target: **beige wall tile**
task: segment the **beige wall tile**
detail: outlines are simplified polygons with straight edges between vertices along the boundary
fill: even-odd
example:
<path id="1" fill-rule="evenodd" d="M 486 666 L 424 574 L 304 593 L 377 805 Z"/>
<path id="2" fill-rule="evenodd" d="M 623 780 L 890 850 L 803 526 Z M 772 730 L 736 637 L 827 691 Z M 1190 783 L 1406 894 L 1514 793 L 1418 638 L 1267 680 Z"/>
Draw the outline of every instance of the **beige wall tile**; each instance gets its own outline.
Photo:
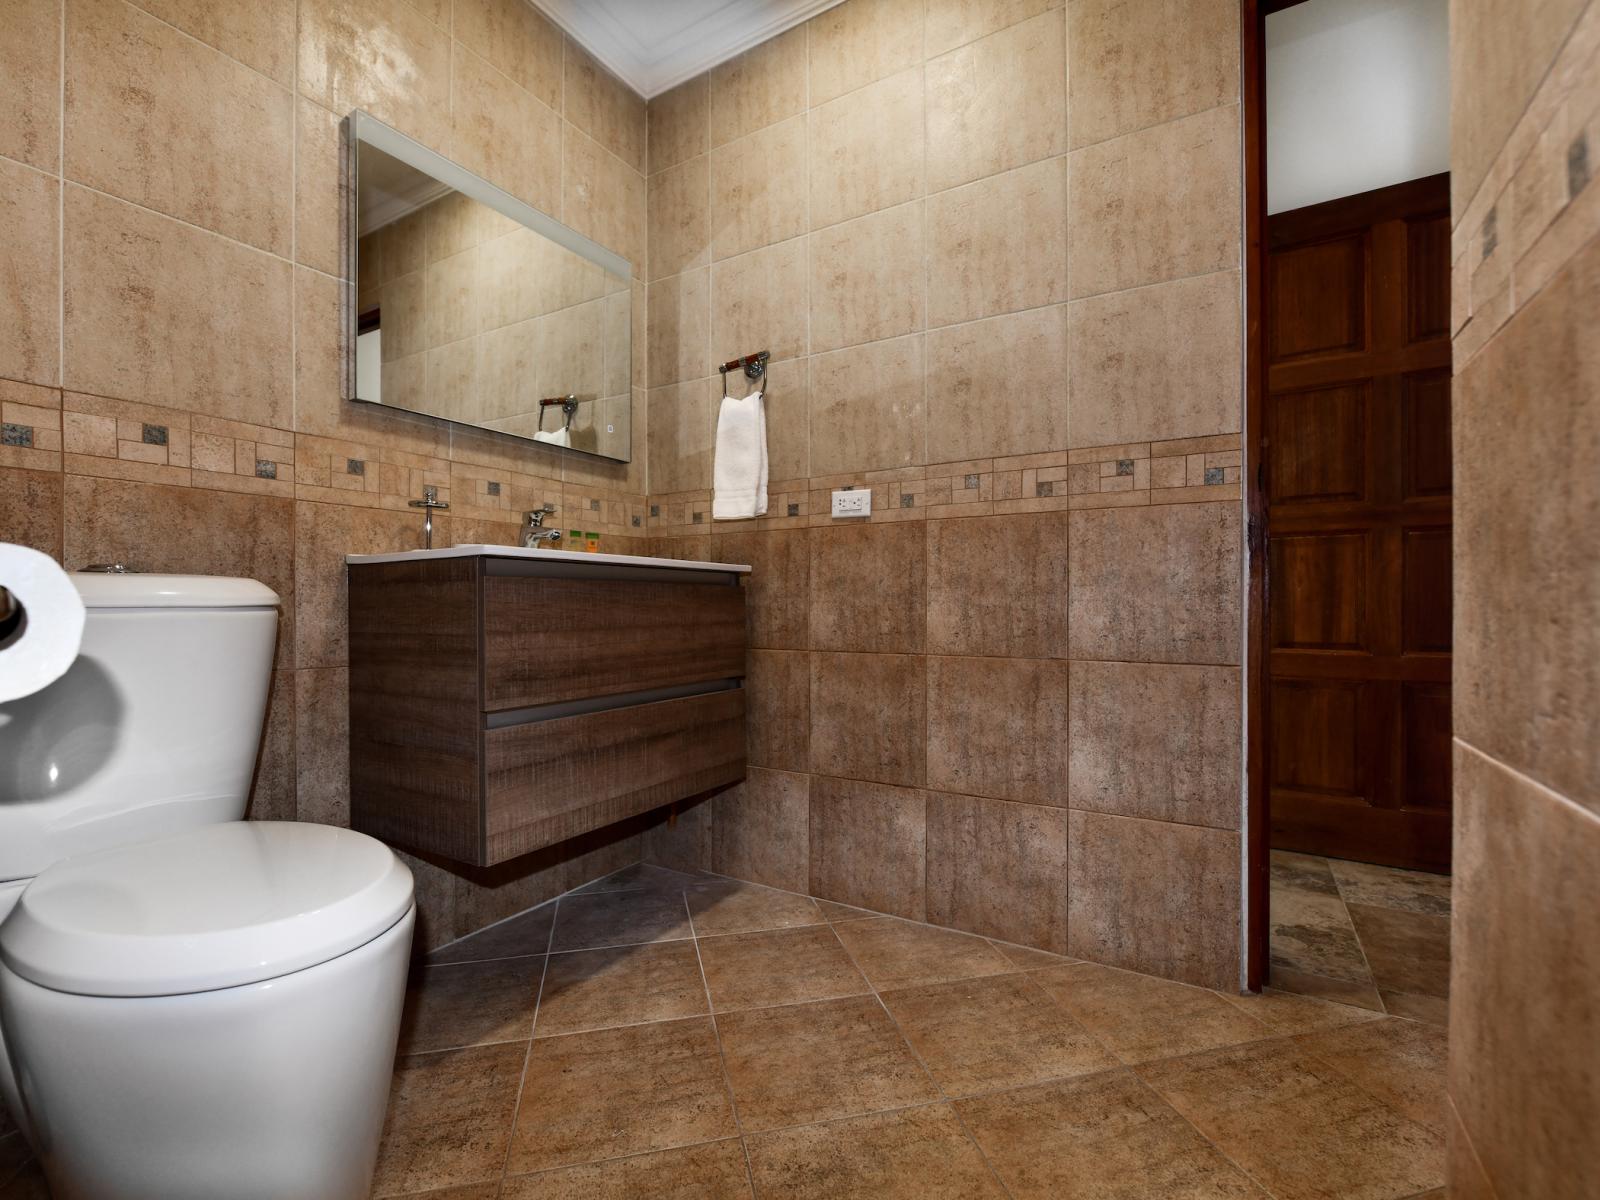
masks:
<path id="1" fill-rule="evenodd" d="M 1066 305 L 1057 305 L 931 331 L 927 336 L 928 374 L 928 460 L 934 462 L 949 462 L 995 455 L 1014 455 L 1067 447 L 1067 392 L 1068 386 Z"/>
<path id="2" fill-rule="evenodd" d="M 769 365 L 764 382 L 765 407 L 770 481 L 803 479 L 810 475 L 809 425 L 810 411 L 809 358 L 779 362 Z M 740 395 L 750 386 L 736 371 L 730 377 L 729 393 Z M 785 509 L 774 506 L 769 515 L 779 519 L 787 515 Z M 746 354 L 755 343 L 742 343 Z"/>
<path id="3" fill-rule="evenodd" d="M 801 114 L 719 147 L 711 155 L 711 196 L 713 257 L 718 260 L 803 234 L 807 228 L 806 148 L 807 118 Z"/>
<path id="4" fill-rule="evenodd" d="M 710 143 L 713 148 L 805 110 L 807 99 L 807 26 L 799 26 L 764 42 L 711 70 L 709 82 Z"/>
<path id="5" fill-rule="evenodd" d="M 1068 952 L 1072 957 L 1230 992 L 1238 988 L 1240 836 L 1233 832 L 1075 811 L 1070 814 Z"/>
<path id="6" fill-rule="evenodd" d="M 923 71 L 920 64 L 811 109 L 809 135 L 810 228 L 817 229 L 917 198 L 923 189 Z"/>
<path id="7" fill-rule="evenodd" d="M 15 162 L 0 161 L 0 227 L 8 231 L 0 256 L 0 276 L 6 280 L 7 318 L 0 322 L 0 377 L 50 386 L 59 382 L 60 346 L 59 233 L 60 182 Z"/>
<path id="8" fill-rule="evenodd" d="M 814 652 L 811 657 L 812 676 L 810 765 L 813 773 L 921 787 L 925 773 L 925 659 L 918 655 L 903 655 Z"/>
<path id="9" fill-rule="evenodd" d="M 194 411 L 286 429 L 292 418 L 290 339 L 292 278 L 290 264 L 160 216 L 76 187 L 66 195 L 65 348 L 68 387 L 101 395 L 189 407 Z"/>
<path id="10" fill-rule="evenodd" d="M 1072 657 L 1106 660 L 1234 664 L 1239 662 L 1241 550 L 1239 509 L 1236 504 L 1204 503 L 1077 511 L 1071 513 L 1069 559 L 1071 563 L 1069 626 Z"/>
<path id="11" fill-rule="evenodd" d="M 647 171 L 654 173 L 709 151 L 709 74 L 702 74 L 652 99 L 647 106 Z"/>
<path id="12" fill-rule="evenodd" d="M 0 113 L 0 154 L 49 172 L 58 168 L 61 106 L 60 36 L 62 0 L 7 0 L 4 10 L 5 39 L 0 40 L 0 91 L 7 96 L 4 113 Z"/>
<path id="13" fill-rule="evenodd" d="M 702 267 L 651 283 L 648 290 L 649 321 L 648 346 L 649 380 L 652 387 L 703 377 L 714 369 L 709 345 L 710 321 L 709 269 Z"/>
<path id="14" fill-rule="evenodd" d="M 343 215 L 346 195 L 342 176 L 341 118 L 304 98 L 297 98 L 295 165 L 295 254 L 297 262 L 333 276 L 344 274 Z"/>
<path id="15" fill-rule="evenodd" d="M 0 541 L 24 545 L 60 559 L 62 552 L 63 522 L 63 477 L 59 471 L 33 470 L 0 466 L 0 493 L 6 496 L 7 502 L 0 510 Z"/>
<path id="16" fill-rule="evenodd" d="M 1062 0 L 928 0 L 925 22 L 925 53 L 930 56 L 936 56 L 1062 5 Z"/>
<path id="17" fill-rule="evenodd" d="M 1089 298 L 1069 305 L 1070 365 L 1069 430 L 1073 446 L 1111 445 L 1139 441 L 1207 436 L 1241 429 L 1240 275 L 1233 270 Z"/>
<path id="18" fill-rule="evenodd" d="M 551 108 L 560 111 L 562 100 L 564 39 L 560 31 L 533 6 L 522 0 L 453 0 L 452 15 L 454 36 L 469 50 L 488 61 Z"/>
<path id="19" fill-rule="evenodd" d="M 645 179 L 593 140 L 569 126 L 564 127 L 562 216 L 566 224 L 628 259 L 638 276 L 643 274 L 646 257 L 647 219 L 647 193 Z"/>
<path id="20" fill-rule="evenodd" d="M 1239 669 L 1232 667 L 1084 661 L 1074 662 L 1070 684 L 1070 771 L 1065 772 L 1072 808 L 1228 829 L 1240 828 L 1240 792 L 1241 702 Z"/>
<path id="21" fill-rule="evenodd" d="M 753 570 L 744 580 L 747 605 L 747 639 L 752 648 L 806 649 L 809 636 L 810 530 L 788 530 L 759 533 L 752 531 L 725 532 L 718 530 L 714 544 L 715 561 L 748 564 Z"/>
<path id="22" fill-rule="evenodd" d="M 1009 658 L 928 657 L 928 787 L 939 790 L 1066 808 L 1068 747 L 1068 666 L 1065 661 Z"/>
<path id="23" fill-rule="evenodd" d="M 930 60 L 927 65 L 927 186 L 932 193 L 1066 151 L 1066 63 L 1062 13 L 1050 11 Z"/>
<path id="24" fill-rule="evenodd" d="M 925 918 L 926 795 L 919 790 L 817 776 L 810 783 L 810 894 L 841 903 L 918 920 Z"/>
<path id="25" fill-rule="evenodd" d="M 912 202 L 812 234 L 809 249 L 812 347 L 815 353 L 916 332 L 924 327 L 923 262 L 924 235 L 922 202 Z"/>
<path id="26" fill-rule="evenodd" d="M 1069 165 L 1069 250 L 1071 295 L 1080 297 L 1239 266 L 1240 149 L 1238 108 L 1231 104 L 1073 152 Z"/>
<path id="27" fill-rule="evenodd" d="M 452 157 L 471 170 L 545 213 L 554 213 L 561 200 L 562 128 L 558 114 L 485 61 L 467 50 L 456 53 L 452 81 Z"/>
<path id="28" fill-rule="evenodd" d="M 815 107 L 923 61 L 922 34 L 924 0 L 848 0 L 814 17 L 807 25 L 810 37 L 809 58 L 810 103 Z"/>
<path id="29" fill-rule="evenodd" d="M 805 652 L 751 649 L 747 653 L 745 687 L 747 703 L 747 760 L 753 765 L 785 771 L 805 771 L 809 767 L 810 682 L 809 659 Z"/>
<path id="30" fill-rule="evenodd" d="M 644 100 L 608 71 L 569 36 L 566 40 L 564 79 L 564 116 L 639 173 L 645 170 L 646 113 Z"/>
<path id="31" fill-rule="evenodd" d="M 714 419 L 715 411 L 711 380 L 703 379 L 650 390 L 648 402 L 650 414 L 648 437 L 649 488 L 652 492 L 665 493 L 705 489 L 711 486 Z M 709 524 L 709 505 L 707 501 L 705 521 Z"/>
<path id="32" fill-rule="evenodd" d="M 939 326 L 1065 301 L 1067 294 L 1067 159 L 1056 157 L 927 198 L 929 327 Z"/>
<path id="33" fill-rule="evenodd" d="M 922 338 L 921 334 L 811 357 L 811 470 L 819 476 L 916 465 L 925 460 L 925 410 Z"/>
<path id="34" fill-rule="evenodd" d="M 1061 809 L 932 791 L 927 793 L 927 919 L 934 924 L 953 927 L 1065 955 L 1068 920 L 1068 814 Z"/>
<path id="35" fill-rule="evenodd" d="M 769 349 L 774 359 L 790 359 L 806 354 L 808 347 L 808 281 L 805 239 L 798 238 L 714 263 L 711 272 L 711 359 L 720 362 L 760 349 Z M 772 473 L 772 479 L 789 478 L 788 474 Z"/>
<path id="36" fill-rule="evenodd" d="M 1068 513 L 1060 512 L 927 522 L 927 650 L 933 654 L 1045 657 L 1067 657 Z"/>
<path id="37" fill-rule="evenodd" d="M 709 263 L 711 239 L 709 157 L 702 154 L 651 176 L 648 182 L 649 252 L 649 277 L 654 280 Z"/>
<path id="38" fill-rule="evenodd" d="M 1239 93 L 1239 8 L 1229 0 L 1075 0 L 1068 5 L 1071 93 L 1071 140 L 1076 148 L 1238 100 Z"/>
<path id="39" fill-rule="evenodd" d="M 218 5 L 208 0 L 135 0 L 139 7 L 276 81 L 291 88 L 294 84 L 296 0 L 270 0 L 258 5 L 234 6 Z"/>
<path id="40" fill-rule="evenodd" d="M 252 780 L 246 816 L 249 820 L 294 820 L 296 816 L 296 772 L 295 671 L 281 670 L 273 673 L 259 755 Z"/>
<path id="41" fill-rule="evenodd" d="M 349 763 L 348 668 L 295 670 L 295 718 L 297 730 L 296 785 L 296 820 L 347 828 L 350 822 Z"/>
<path id="42" fill-rule="evenodd" d="M 421 524 L 414 510 L 396 511 L 342 504 L 300 502 L 294 506 L 294 564 L 297 616 L 294 663 L 300 668 L 342 667 L 348 665 L 346 555 L 405 551 L 420 546 Z M 435 545 L 450 545 L 448 520 L 435 518 Z"/>
<path id="43" fill-rule="evenodd" d="M 810 535 L 810 646 L 820 650 L 850 650 L 910 654 L 922 653 L 924 643 L 925 605 L 925 534 L 917 521 L 879 524 L 844 524 L 814 529 Z"/>

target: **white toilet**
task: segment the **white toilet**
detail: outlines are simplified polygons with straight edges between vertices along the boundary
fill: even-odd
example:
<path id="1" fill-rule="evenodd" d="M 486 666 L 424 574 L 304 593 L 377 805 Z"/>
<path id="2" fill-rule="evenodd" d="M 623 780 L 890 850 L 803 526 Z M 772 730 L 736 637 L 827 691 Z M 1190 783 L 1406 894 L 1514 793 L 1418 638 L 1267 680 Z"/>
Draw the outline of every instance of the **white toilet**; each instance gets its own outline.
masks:
<path id="1" fill-rule="evenodd" d="M 242 821 L 263 722 L 277 623 L 277 595 L 251 580 L 126 574 L 72 576 L 89 609 L 81 653 L 67 674 L 43 692 L 0 706 L 0 1093 L 37 1151 L 56 1200 L 247 1200 L 288 1197 L 351 1200 L 368 1195 L 392 1072 L 414 916 L 411 875 L 386 846 L 361 834 L 322 825 Z"/>

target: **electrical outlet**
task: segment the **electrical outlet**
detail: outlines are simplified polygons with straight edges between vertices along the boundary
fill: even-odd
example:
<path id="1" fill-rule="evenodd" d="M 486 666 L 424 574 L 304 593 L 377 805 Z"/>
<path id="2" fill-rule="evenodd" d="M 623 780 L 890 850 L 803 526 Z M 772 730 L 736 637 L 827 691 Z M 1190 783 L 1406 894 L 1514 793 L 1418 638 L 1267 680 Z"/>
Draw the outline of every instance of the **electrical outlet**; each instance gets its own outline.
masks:
<path id="1" fill-rule="evenodd" d="M 859 489 L 833 490 L 831 500 L 831 515 L 836 518 L 865 518 L 871 515 L 871 489 Z"/>

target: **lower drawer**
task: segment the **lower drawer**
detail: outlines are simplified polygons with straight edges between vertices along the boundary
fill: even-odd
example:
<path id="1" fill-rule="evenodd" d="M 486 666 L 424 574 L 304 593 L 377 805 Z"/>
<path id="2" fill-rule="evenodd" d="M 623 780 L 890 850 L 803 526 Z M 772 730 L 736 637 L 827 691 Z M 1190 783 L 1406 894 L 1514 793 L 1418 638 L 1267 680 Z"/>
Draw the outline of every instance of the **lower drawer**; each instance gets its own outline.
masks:
<path id="1" fill-rule="evenodd" d="M 745 771 L 745 698 L 742 688 L 489 730 L 484 733 L 485 797 L 485 864 L 491 865 L 697 793 L 743 779 Z"/>

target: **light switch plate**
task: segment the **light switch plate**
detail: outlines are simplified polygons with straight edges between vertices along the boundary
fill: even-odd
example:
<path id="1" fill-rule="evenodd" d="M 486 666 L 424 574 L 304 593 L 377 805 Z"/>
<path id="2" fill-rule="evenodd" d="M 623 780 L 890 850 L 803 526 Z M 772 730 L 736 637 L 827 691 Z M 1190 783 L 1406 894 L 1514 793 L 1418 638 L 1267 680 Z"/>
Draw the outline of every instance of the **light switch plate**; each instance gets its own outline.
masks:
<path id="1" fill-rule="evenodd" d="M 831 495 L 831 515 L 836 518 L 865 518 L 870 516 L 872 494 L 870 488 L 834 490 Z"/>

